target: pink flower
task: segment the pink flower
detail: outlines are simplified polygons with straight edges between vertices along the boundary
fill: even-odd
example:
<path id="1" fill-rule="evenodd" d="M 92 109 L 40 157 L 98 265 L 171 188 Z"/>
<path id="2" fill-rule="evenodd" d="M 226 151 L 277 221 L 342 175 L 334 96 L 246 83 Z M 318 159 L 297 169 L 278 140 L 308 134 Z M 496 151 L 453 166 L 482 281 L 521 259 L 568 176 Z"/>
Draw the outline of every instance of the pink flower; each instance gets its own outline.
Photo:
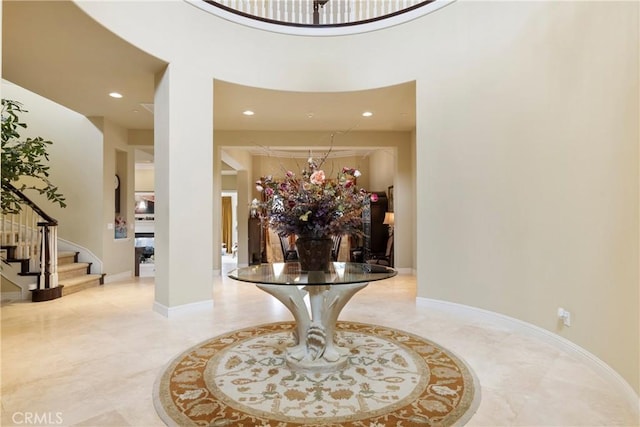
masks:
<path id="1" fill-rule="evenodd" d="M 313 172 L 310 178 L 311 183 L 315 184 L 316 185 L 322 185 L 326 179 L 324 171 L 320 170 Z"/>
<path id="2" fill-rule="evenodd" d="M 265 209 L 263 215 L 269 219 L 270 226 L 280 235 L 305 235 L 322 236 L 344 234 L 361 234 L 361 214 L 364 201 L 371 197 L 371 200 L 377 200 L 377 195 L 371 196 L 364 188 L 356 189 L 356 180 L 362 173 L 353 167 L 342 167 L 340 172 L 330 180 L 320 168 L 325 159 L 318 163 L 310 156 L 306 166 L 298 176 L 292 170 L 283 169 L 284 177 L 275 180 L 270 176 L 264 176 L 256 182 L 256 186 L 263 194 L 265 201 L 257 205 Z"/>

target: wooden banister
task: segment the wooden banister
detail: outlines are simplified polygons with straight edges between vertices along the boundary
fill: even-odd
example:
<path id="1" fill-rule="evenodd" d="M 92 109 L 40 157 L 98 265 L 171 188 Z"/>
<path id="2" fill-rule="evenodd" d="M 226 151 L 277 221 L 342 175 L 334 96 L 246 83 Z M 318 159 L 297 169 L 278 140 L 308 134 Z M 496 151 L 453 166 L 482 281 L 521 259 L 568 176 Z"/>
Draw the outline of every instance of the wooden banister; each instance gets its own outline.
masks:
<path id="1" fill-rule="evenodd" d="M 49 215 L 13 185 L 8 183 L 2 183 L 2 189 L 11 192 L 23 201 L 23 204 L 28 206 L 36 212 L 49 226 L 58 225 L 58 221 Z"/>
<path id="2" fill-rule="evenodd" d="M 19 212 L 2 216 L 2 247 L 12 248 L 10 257 L 18 258 L 22 260 L 29 259 L 30 267 L 39 268 L 37 288 L 33 290 L 32 301 L 44 301 L 60 297 L 61 290 L 58 286 L 58 264 L 57 231 L 58 221 L 52 217 L 14 186 L 8 183 L 2 183 L 2 190 L 12 192 L 21 202 L 21 208 Z"/>

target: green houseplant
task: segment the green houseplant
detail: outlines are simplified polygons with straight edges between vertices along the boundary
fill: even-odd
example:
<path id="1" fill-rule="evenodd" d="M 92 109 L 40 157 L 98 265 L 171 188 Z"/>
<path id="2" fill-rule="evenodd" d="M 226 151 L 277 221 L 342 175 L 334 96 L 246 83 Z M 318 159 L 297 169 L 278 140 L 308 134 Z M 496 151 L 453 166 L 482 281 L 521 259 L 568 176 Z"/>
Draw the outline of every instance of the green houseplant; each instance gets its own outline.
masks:
<path id="1" fill-rule="evenodd" d="M 27 124 L 21 120 L 20 115 L 28 112 L 19 102 L 2 98 L 2 141 L 1 166 L 2 170 L 1 179 L 2 190 L 1 195 L 1 208 L 3 215 L 20 212 L 23 201 L 13 192 L 8 190 L 12 187 L 17 188 L 20 192 L 35 191 L 46 196 L 48 200 L 58 204 L 62 207 L 66 207 L 65 199 L 57 187 L 49 179 L 49 167 L 47 163 L 50 159 L 46 148 L 53 143 L 40 137 L 21 139 L 19 129 L 27 129 Z"/>

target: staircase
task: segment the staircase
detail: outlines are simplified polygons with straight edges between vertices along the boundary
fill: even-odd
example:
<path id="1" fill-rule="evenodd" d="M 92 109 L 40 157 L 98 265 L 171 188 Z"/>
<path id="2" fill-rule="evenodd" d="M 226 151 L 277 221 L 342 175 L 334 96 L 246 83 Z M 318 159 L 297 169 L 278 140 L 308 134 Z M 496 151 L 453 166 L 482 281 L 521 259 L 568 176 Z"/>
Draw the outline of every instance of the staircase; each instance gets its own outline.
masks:
<path id="1" fill-rule="evenodd" d="M 90 274 L 91 263 L 83 262 L 78 262 L 79 252 L 58 252 L 57 260 L 58 285 L 60 296 L 64 296 L 92 287 L 98 286 L 104 284 L 104 274 Z M 10 265 L 15 264 L 16 274 L 19 278 L 13 278 L 13 282 L 22 288 L 22 294 L 25 295 L 31 290 L 30 287 L 34 287 L 38 288 L 38 285 L 33 283 L 38 281 L 40 274 L 38 271 L 34 272 L 29 271 L 29 259 L 14 258 L 15 250 L 15 246 L 3 245 L 2 248 L 6 255 L 5 261 Z M 6 263 L 4 268 L 9 269 Z M 9 273 L 6 269 L 3 273 Z"/>
<path id="2" fill-rule="evenodd" d="M 31 291 L 33 302 L 47 301 L 104 283 L 104 274 L 91 274 L 91 263 L 79 262 L 79 252 L 58 252 L 57 233 L 57 221 L 49 216 L 23 194 L 13 187 L 3 183 L 2 191 L 11 191 L 22 200 L 22 206 L 19 212 L 5 214 L 0 224 L 0 238 L 4 264 L 2 274 L 21 288 L 23 297 Z"/>
<path id="3" fill-rule="evenodd" d="M 62 293 L 63 296 L 71 294 L 87 288 L 93 287 L 104 284 L 104 274 L 91 274 L 91 263 L 82 262 L 78 262 L 78 252 L 58 252 L 58 286 L 63 286 Z"/>

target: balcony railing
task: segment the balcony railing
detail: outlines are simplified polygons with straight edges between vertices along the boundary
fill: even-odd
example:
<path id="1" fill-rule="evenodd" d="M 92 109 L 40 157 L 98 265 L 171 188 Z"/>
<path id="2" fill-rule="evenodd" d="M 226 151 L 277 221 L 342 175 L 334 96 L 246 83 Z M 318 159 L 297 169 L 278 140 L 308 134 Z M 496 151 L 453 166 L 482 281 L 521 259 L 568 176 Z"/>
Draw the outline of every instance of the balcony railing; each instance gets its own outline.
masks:
<path id="1" fill-rule="evenodd" d="M 293 26 L 330 27 L 353 25 L 375 21 L 398 15 L 432 3 L 435 0 L 277 0 L 202 0 L 208 4 L 239 15 L 271 23 Z"/>

